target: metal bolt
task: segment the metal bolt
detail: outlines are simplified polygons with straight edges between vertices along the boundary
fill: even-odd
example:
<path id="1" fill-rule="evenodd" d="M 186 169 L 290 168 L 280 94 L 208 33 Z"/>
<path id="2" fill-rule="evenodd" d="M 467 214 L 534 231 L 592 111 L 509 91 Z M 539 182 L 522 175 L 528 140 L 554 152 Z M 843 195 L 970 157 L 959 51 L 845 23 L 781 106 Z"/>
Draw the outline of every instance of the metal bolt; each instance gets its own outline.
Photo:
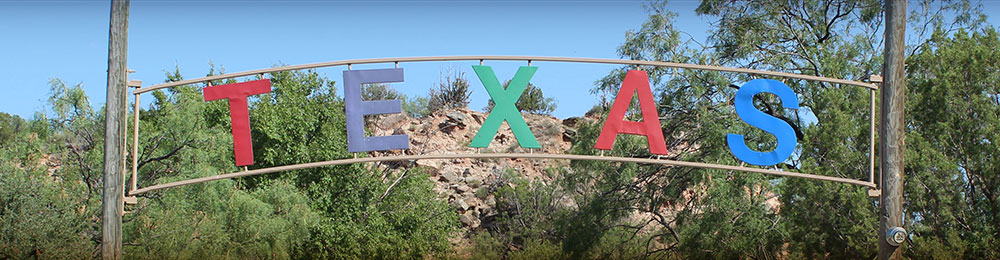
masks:
<path id="1" fill-rule="evenodd" d="M 891 227 L 887 232 L 886 237 L 887 243 L 893 246 L 899 246 L 905 241 L 907 234 L 905 230 L 901 227 Z"/>

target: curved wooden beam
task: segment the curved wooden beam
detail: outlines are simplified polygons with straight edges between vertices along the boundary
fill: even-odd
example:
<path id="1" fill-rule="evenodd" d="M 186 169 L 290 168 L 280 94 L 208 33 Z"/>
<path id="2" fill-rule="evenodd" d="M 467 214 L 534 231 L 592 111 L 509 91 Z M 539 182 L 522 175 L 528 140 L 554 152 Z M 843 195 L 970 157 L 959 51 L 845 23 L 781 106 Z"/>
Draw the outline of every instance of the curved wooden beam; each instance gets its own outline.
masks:
<path id="1" fill-rule="evenodd" d="M 565 62 L 636 65 L 717 71 L 764 75 L 815 81 L 857 86 L 873 89 L 879 88 L 874 84 L 864 82 L 781 72 L 776 72 L 760 70 L 706 65 L 653 61 L 589 58 L 531 56 L 430 56 L 426 57 L 409 57 L 387 58 L 359 59 L 337 61 L 285 66 L 225 74 L 153 85 L 135 90 L 135 95 L 159 89 L 217 80 L 285 71 L 357 64 L 390 63 L 409 62 L 452 61 L 500 60 Z"/>
<path id="2" fill-rule="evenodd" d="M 531 153 L 462 153 L 458 154 L 432 154 L 388 156 L 342 159 L 318 162 L 272 167 L 185 180 L 155 185 L 131 191 L 128 196 L 133 196 L 157 190 L 218 180 L 294 170 L 328 166 L 370 162 L 421 160 L 436 159 L 462 159 L 466 158 L 479 159 L 514 158 L 539 159 L 586 160 L 596 161 L 621 162 L 664 165 L 738 171 L 808 179 L 830 181 L 857 185 L 871 188 L 875 188 L 874 183 L 860 180 L 773 170 L 725 165 L 646 158 L 615 157 L 610 156 L 560 154 Z"/>

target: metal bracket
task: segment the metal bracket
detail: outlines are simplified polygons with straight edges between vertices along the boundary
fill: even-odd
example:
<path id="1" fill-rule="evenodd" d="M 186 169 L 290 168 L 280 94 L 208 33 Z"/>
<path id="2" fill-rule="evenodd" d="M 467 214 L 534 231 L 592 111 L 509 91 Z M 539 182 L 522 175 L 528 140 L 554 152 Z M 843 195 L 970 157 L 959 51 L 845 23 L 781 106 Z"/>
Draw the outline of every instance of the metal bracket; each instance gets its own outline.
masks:
<path id="1" fill-rule="evenodd" d="M 129 80 L 126 85 L 128 86 L 126 87 L 139 88 L 142 86 L 142 81 L 140 80 Z"/>
<path id="2" fill-rule="evenodd" d="M 127 211 L 125 210 L 125 206 L 130 205 L 136 205 L 137 203 L 137 197 L 133 196 L 129 196 L 125 197 L 122 197 L 122 202 L 123 204 L 120 212 L 120 216 L 123 216 L 128 213 L 131 213 L 131 211 Z"/>
<path id="3" fill-rule="evenodd" d="M 865 80 L 872 83 L 882 83 L 883 81 L 883 79 L 881 75 L 878 75 L 874 74 L 866 77 Z"/>

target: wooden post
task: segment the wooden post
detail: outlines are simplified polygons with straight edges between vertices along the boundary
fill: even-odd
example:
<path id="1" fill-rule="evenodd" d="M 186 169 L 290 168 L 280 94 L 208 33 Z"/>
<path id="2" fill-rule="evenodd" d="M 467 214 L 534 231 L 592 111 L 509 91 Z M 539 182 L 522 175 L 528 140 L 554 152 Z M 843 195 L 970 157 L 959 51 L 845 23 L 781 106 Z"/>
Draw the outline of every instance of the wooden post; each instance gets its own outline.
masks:
<path id="1" fill-rule="evenodd" d="M 122 232 L 121 225 L 122 221 L 124 184 L 122 179 L 124 171 L 120 164 L 123 160 L 124 142 L 122 136 L 126 129 L 126 110 L 127 100 L 126 96 L 127 68 L 127 35 L 129 4 L 129 0 L 112 0 L 110 15 L 109 50 L 107 87 L 105 111 L 106 121 L 104 155 L 102 238 L 101 246 L 103 259 L 122 259 Z"/>
<path id="2" fill-rule="evenodd" d="M 883 73 L 883 83 L 881 87 L 880 137 L 880 166 L 882 183 L 880 201 L 880 223 L 878 259 L 901 259 L 902 255 L 899 246 L 906 238 L 905 231 L 901 229 L 903 225 L 902 212 L 903 194 L 905 127 L 904 114 L 905 76 L 904 71 L 905 45 L 906 1 L 885 0 L 884 12 L 886 24 L 884 33 L 885 41 Z"/>

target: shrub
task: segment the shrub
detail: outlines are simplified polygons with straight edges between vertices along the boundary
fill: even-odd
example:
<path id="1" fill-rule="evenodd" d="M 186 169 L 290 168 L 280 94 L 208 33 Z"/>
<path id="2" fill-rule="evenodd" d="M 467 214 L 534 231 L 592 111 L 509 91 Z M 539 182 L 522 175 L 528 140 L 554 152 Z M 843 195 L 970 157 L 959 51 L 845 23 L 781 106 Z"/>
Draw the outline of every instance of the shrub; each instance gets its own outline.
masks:
<path id="1" fill-rule="evenodd" d="M 0 146 L 5 146 L 8 144 L 12 144 L 17 134 L 25 124 L 25 120 L 16 115 L 11 115 L 6 113 L 0 112 Z"/>
<path id="2" fill-rule="evenodd" d="M 472 91 L 469 86 L 468 80 L 465 78 L 464 73 L 459 73 L 453 77 L 449 71 L 441 82 L 439 82 L 437 88 L 431 90 L 429 96 L 428 107 L 430 112 L 440 111 L 445 109 L 464 108 L 468 106 L 470 96 Z"/>
<path id="3" fill-rule="evenodd" d="M 406 96 L 400 93 L 386 84 L 379 83 L 375 84 L 367 84 L 363 85 L 362 92 L 362 100 L 390 100 L 394 99 L 405 100 Z"/>
<path id="4" fill-rule="evenodd" d="M 373 84 L 362 84 L 362 100 L 398 100 L 400 99 L 405 100 L 405 95 L 401 94 L 386 84 L 380 83 Z M 374 126 L 384 115 L 372 115 L 370 116 L 365 116 L 364 121 L 366 126 Z"/>
<path id="5" fill-rule="evenodd" d="M 397 91 L 386 84 L 364 84 L 362 92 L 362 100 L 402 100 L 402 111 L 408 116 L 416 118 L 423 118 L 430 114 L 429 105 L 429 99 L 426 97 L 421 97 L 409 98 L 405 95 Z"/>
<path id="6" fill-rule="evenodd" d="M 404 99 L 402 107 L 403 112 L 409 116 L 415 118 L 422 118 L 427 116 L 431 113 L 429 105 L 429 99 L 426 97 L 416 97 L 414 98 L 410 98 Z"/>
<path id="7" fill-rule="evenodd" d="M 541 89 L 534 85 L 529 83 L 527 87 L 517 102 L 516 105 L 519 111 L 535 114 L 542 114 L 549 115 L 555 110 L 557 106 L 553 98 L 546 98 Z M 491 99 L 488 104 L 484 109 L 484 110 L 488 111 L 492 109 L 495 103 Z M 509 80 L 503 84 L 506 90 L 510 82 Z"/>

